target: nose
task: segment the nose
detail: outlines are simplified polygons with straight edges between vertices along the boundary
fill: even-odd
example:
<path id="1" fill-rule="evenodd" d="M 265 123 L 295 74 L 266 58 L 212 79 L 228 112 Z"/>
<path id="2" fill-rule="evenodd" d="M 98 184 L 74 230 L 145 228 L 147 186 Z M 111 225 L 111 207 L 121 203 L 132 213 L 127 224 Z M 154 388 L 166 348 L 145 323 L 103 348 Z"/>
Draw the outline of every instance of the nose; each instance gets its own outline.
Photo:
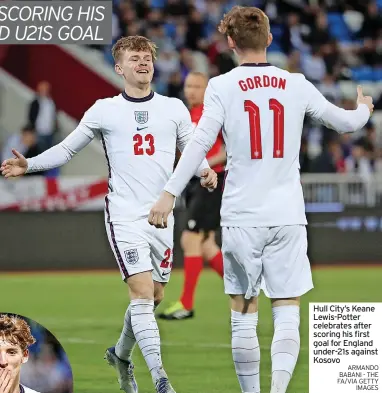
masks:
<path id="1" fill-rule="evenodd" d="M 5 368 L 9 365 L 8 364 L 6 357 L 4 353 L 0 352 L 0 368 Z"/>

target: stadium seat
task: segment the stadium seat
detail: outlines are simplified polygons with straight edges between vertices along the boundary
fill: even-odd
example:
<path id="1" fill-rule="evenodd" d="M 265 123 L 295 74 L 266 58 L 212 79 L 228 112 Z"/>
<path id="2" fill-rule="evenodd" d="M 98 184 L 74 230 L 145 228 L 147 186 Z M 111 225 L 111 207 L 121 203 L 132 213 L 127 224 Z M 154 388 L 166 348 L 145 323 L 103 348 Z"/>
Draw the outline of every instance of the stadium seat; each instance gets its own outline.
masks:
<path id="1" fill-rule="evenodd" d="M 348 98 L 350 99 L 355 97 L 356 91 L 356 84 L 352 81 L 339 81 L 339 86 L 341 93 L 342 94 L 344 98 Z"/>
<path id="2" fill-rule="evenodd" d="M 174 23 L 170 22 L 164 24 L 164 28 L 166 33 L 166 36 L 168 36 L 172 38 L 175 38 L 176 34 L 176 25 Z"/>
<path id="3" fill-rule="evenodd" d="M 268 56 L 268 60 L 272 65 L 285 69 L 287 66 L 287 62 L 288 58 L 287 57 L 284 53 L 275 51 L 275 52 L 272 51 Z"/>
<path id="4" fill-rule="evenodd" d="M 363 81 L 362 84 L 364 91 L 365 95 L 371 95 L 376 101 L 380 95 L 382 91 L 382 82 L 376 83 L 373 81 Z M 356 89 L 358 84 L 353 81 L 339 81 L 339 86 L 341 93 L 345 98 L 354 99 L 356 95 Z"/>
<path id="5" fill-rule="evenodd" d="M 361 85 L 363 86 L 363 90 L 365 95 L 369 95 L 373 97 L 373 99 L 377 99 L 379 96 L 379 85 L 373 82 L 365 82 Z"/>
<path id="6" fill-rule="evenodd" d="M 150 5 L 150 7 L 155 8 L 164 8 L 166 1 L 164 0 L 151 0 Z"/>
<path id="7" fill-rule="evenodd" d="M 344 12 L 344 20 L 347 26 L 352 33 L 357 33 L 361 28 L 364 20 L 364 16 L 362 13 L 355 11 L 351 10 Z"/>
<path id="8" fill-rule="evenodd" d="M 276 42 L 274 40 L 271 45 L 268 49 L 269 52 L 276 52 L 278 53 L 282 52 L 281 46 Z"/>
<path id="9" fill-rule="evenodd" d="M 273 37 L 273 41 L 270 47 L 269 48 L 270 51 L 275 52 L 281 52 L 281 48 L 280 44 L 283 33 L 284 30 L 282 25 L 276 24 L 272 24 L 271 26 L 271 30 Z"/>
<path id="10" fill-rule="evenodd" d="M 351 34 L 342 14 L 338 13 L 328 13 L 328 19 L 329 29 L 330 35 L 342 42 L 347 42 L 351 41 Z"/>
<path id="11" fill-rule="evenodd" d="M 371 81 L 375 80 L 374 72 L 372 68 L 367 66 L 362 66 L 364 67 L 360 67 L 352 68 L 351 71 L 352 78 L 357 81 Z"/>
<path id="12" fill-rule="evenodd" d="M 378 68 L 374 69 L 374 80 L 380 82 L 382 81 L 382 68 Z"/>

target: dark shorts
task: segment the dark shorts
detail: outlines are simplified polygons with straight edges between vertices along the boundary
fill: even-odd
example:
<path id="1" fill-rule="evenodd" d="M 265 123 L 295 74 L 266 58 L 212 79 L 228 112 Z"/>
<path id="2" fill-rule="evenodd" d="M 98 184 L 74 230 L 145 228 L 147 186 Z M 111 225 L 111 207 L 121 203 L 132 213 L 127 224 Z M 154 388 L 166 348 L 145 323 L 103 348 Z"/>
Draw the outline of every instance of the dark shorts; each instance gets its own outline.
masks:
<path id="1" fill-rule="evenodd" d="M 198 232 L 202 231 L 206 232 L 211 231 L 217 231 L 220 227 L 220 212 L 223 189 L 224 177 L 224 172 L 220 172 L 218 175 L 218 183 L 217 187 L 213 192 L 209 192 L 207 189 L 201 186 L 199 178 L 193 178 L 185 189 L 185 198 L 187 210 L 187 218 L 186 229 L 193 232 Z"/>

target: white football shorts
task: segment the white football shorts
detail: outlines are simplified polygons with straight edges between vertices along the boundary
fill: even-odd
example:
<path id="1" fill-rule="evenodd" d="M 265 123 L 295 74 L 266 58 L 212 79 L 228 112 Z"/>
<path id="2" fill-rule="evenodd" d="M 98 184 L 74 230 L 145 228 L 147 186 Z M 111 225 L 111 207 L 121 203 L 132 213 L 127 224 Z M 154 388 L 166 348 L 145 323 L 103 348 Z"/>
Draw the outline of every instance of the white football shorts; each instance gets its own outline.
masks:
<path id="1" fill-rule="evenodd" d="M 172 214 L 168 218 L 168 227 L 164 229 L 159 229 L 149 224 L 147 219 L 143 219 L 131 222 L 110 222 L 106 219 L 105 224 L 109 242 L 119 267 L 123 280 L 133 275 L 147 271 L 152 271 L 153 280 L 159 282 L 168 282 L 170 277 L 173 260 L 173 244 L 174 218 Z"/>
<path id="2" fill-rule="evenodd" d="M 222 227 L 222 249 L 224 261 L 224 285 L 226 294 L 239 295 L 244 294 L 246 299 L 259 295 L 261 288 L 268 298 L 288 298 L 301 296 L 313 288 L 311 270 L 307 252 L 307 234 L 305 225 L 293 225 L 289 226 L 241 228 L 243 227 Z"/>

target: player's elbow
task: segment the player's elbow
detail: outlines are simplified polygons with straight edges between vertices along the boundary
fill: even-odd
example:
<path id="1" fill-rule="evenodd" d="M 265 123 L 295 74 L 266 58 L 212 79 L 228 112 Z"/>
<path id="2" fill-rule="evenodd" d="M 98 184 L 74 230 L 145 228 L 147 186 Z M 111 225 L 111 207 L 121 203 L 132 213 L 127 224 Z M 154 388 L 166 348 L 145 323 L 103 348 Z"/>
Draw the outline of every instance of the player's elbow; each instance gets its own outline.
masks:
<path id="1" fill-rule="evenodd" d="M 353 133 L 362 129 L 363 125 L 358 122 L 355 122 L 350 119 L 349 119 L 342 123 L 342 125 L 341 128 L 337 129 L 338 134 Z"/>
<path id="2" fill-rule="evenodd" d="M 67 162 L 71 160 L 76 153 L 76 151 L 74 151 L 68 146 L 63 142 L 60 143 L 60 144 L 63 149 L 65 153 L 65 161 Z"/>

